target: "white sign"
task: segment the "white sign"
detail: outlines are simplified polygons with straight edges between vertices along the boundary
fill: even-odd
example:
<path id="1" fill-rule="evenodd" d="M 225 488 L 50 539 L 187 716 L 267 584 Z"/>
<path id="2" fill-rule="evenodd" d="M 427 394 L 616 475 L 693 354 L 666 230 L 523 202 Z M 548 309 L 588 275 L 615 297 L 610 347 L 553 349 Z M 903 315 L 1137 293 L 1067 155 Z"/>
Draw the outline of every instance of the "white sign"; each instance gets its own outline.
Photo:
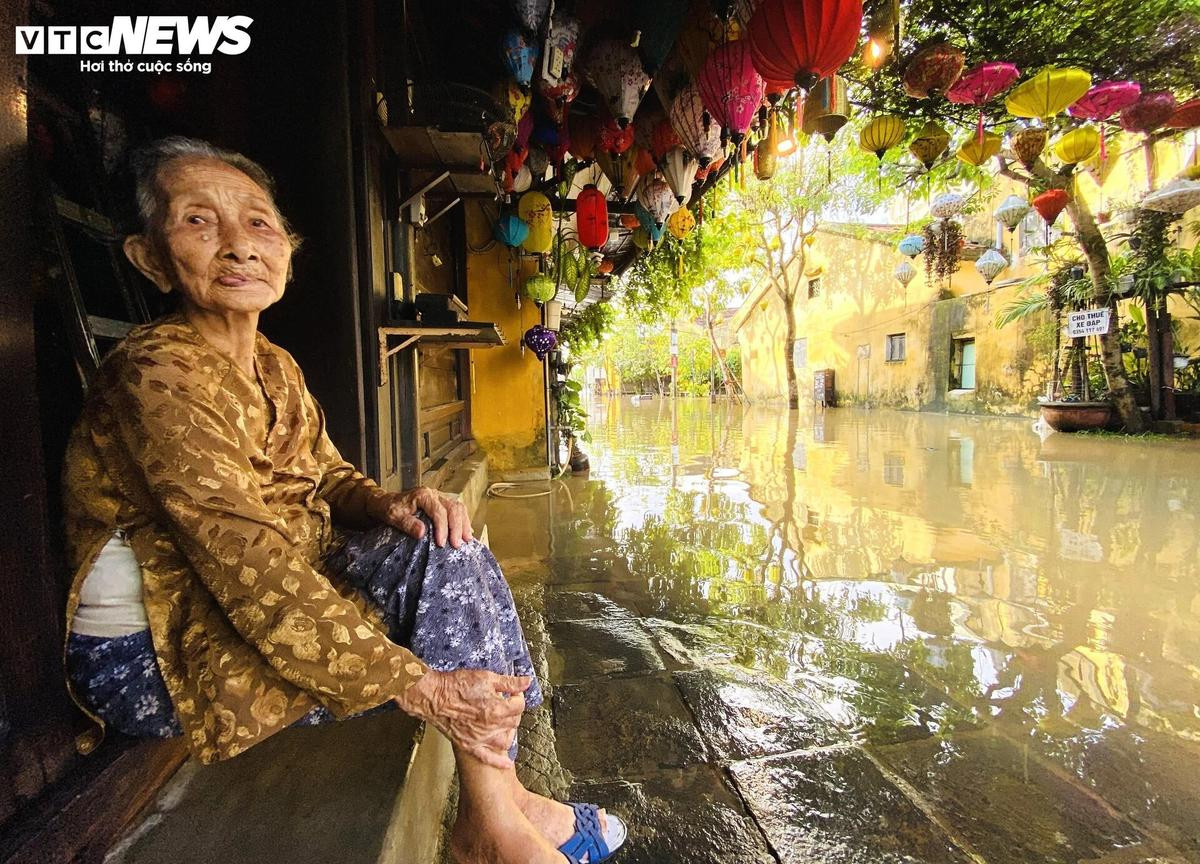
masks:
<path id="1" fill-rule="evenodd" d="M 1107 334 L 1110 328 L 1110 308 L 1101 308 L 1068 313 L 1067 335 L 1071 338 Z"/>

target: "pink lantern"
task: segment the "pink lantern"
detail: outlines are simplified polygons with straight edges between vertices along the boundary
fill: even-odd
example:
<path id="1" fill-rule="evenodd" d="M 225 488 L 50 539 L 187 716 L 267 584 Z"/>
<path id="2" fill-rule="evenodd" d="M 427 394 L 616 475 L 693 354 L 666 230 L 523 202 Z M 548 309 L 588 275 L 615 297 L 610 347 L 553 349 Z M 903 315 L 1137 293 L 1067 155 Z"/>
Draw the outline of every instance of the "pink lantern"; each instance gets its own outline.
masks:
<path id="1" fill-rule="evenodd" d="M 1125 131 L 1149 134 L 1156 130 L 1171 117 L 1177 107 L 1174 95 L 1168 91 L 1156 91 L 1149 93 L 1143 93 L 1137 101 L 1121 111 L 1121 124 Z"/>
<path id="2" fill-rule="evenodd" d="M 1012 85 L 1020 75 L 1019 70 L 1014 64 L 1005 62 L 992 62 L 979 65 L 962 75 L 959 79 L 946 93 L 946 97 L 951 103 L 978 106 L 980 110 L 978 122 L 978 135 L 981 148 L 983 144 L 984 127 L 982 107 Z"/>
<path id="3" fill-rule="evenodd" d="M 578 78 L 572 73 L 567 75 L 558 84 L 551 84 L 543 77 L 539 77 L 537 84 L 537 91 L 542 98 L 550 117 L 556 125 L 560 126 L 564 124 L 569 106 L 578 95 L 580 87 Z"/>
<path id="4" fill-rule="evenodd" d="M 690 84 L 679 93 L 672 104 L 669 113 L 671 125 L 683 146 L 697 158 L 701 167 L 706 166 L 721 150 L 721 127 L 704 108 L 698 88 L 695 84 Z"/>
<path id="5" fill-rule="evenodd" d="M 1107 157 L 1103 122 L 1133 105 L 1138 101 L 1141 93 L 1141 85 L 1133 81 L 1110 81 L 1100 83 L 1094 86 L 1067 109 L 1068 114 L 1081 119 L 1090 120 L 1100 124 L 1100 159 L 1102 163 Z"/>
<path id="6" fill-rule="evenodd" d="M 763 100 L 765 83 L 754 66 L 747 40 L 737 40 L 720 45 L 711 51 L 697 80 L 702 102 L 706 110 L 724 129 L 723 136 L 728 135 L 735 144 L 740 144 Z"/>

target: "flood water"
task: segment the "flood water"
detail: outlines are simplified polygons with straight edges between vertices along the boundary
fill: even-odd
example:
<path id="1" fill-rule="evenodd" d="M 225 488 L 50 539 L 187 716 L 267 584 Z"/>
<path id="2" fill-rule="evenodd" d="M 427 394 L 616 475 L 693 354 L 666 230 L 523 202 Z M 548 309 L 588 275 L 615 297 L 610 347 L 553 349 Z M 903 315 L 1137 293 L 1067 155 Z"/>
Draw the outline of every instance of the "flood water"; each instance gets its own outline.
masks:
<path id="1" fill-rule="evenodd" d="M 629 817 L 634 833 L 621 862 L 1200 862 L 1200 442 L 1052 436 L 1043 443 L 1025 420 L 843 410 L 809 413 L 688 400 L 633 403 L 628 397 L 592 405 L 591 473 L 553 484 L 549 497 L 491 501 L 486 510 L 492 545 L 519 597 L 544 616 L 558 757 L 575 779 L 571 794 L 600 802 Z"/>

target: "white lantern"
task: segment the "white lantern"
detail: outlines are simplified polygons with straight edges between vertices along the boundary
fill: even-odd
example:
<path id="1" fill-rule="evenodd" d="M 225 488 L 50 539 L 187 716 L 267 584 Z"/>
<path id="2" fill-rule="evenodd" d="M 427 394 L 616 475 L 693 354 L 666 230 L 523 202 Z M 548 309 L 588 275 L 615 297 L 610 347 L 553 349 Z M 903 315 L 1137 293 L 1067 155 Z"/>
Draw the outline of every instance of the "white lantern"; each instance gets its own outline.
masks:
<path id="1" fill-rule="evenodd" d="M 900 284 L 906 288 L 917 275 L 917 270 L 910 260 L 906 259 L 898 264 L 894 272 L 894 277 Z"/>
<path id="2" fill-rule="evenodd" d="M 960 213 L 967 200 L 965 196 L 957 193 L 944 193 L 933 200 L 931 207 L 931 213 L 935 218 L 946 219 L 954 216 Z"/>
<path id="3" fill-rule="evenodd" d="M 657 226 L 661 226 L 666 220 L 680 205 L 670 185 L 663 179 L 656 177 L 643 182 L 637 198 L 641 204 L 649 213 Z"/>
<path id="4" fill-rule="evenodd" d="M 1031 210 L 1029 203 L 1025 198 L 1017 195 L 1009 195 L 996 209 L 994 214 L 996 219 L 1010 231 L 1014 230 Z"/>
<path id="5" fill-rule="evenodd" d="M 682 147 L 677 147 L 667 153 L 663 160 L 663 172 L 668 183 L 675 194 L 677 201 L 681 204 L 686 203 L 691 195 L 692 187 L 699 168 L 699 164 L 695 157 Z"/>
<path id="6" fill-rule="evenodd" d="M 976 268 L 983 277 L 989 286 L 999 273 L 1008 267 L 1008 260 L 998 251 L 994 249 L 988 249 L 979 257 L 975 263 Z"/>
<path id="7" fill-rule="evenodd" d="M 1200 182 L 1179 178 L 1165 185 L 1161 190 L 1146 195 L 1141 202 L 1141 208 L 1167 213 L 1181 214 L 1200 204 Z"/>

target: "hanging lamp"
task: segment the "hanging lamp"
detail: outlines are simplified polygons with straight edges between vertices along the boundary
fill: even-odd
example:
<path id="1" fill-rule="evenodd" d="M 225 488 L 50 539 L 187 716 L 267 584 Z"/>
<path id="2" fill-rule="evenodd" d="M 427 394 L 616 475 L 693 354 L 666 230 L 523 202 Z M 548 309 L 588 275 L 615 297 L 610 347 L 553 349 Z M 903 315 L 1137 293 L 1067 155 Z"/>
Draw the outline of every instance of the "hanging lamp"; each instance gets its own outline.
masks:
<path id="1" fill-rule="evenodd" d="M 862 25 L 863 13 L 862 0 L 763 0 L 748 22 L 747 35 L 753 63 L 762 77 L 775 82 L 792 81 L 803 91 L 811 90 L 817 81 L 833 74 L 854 52 Z"/>

